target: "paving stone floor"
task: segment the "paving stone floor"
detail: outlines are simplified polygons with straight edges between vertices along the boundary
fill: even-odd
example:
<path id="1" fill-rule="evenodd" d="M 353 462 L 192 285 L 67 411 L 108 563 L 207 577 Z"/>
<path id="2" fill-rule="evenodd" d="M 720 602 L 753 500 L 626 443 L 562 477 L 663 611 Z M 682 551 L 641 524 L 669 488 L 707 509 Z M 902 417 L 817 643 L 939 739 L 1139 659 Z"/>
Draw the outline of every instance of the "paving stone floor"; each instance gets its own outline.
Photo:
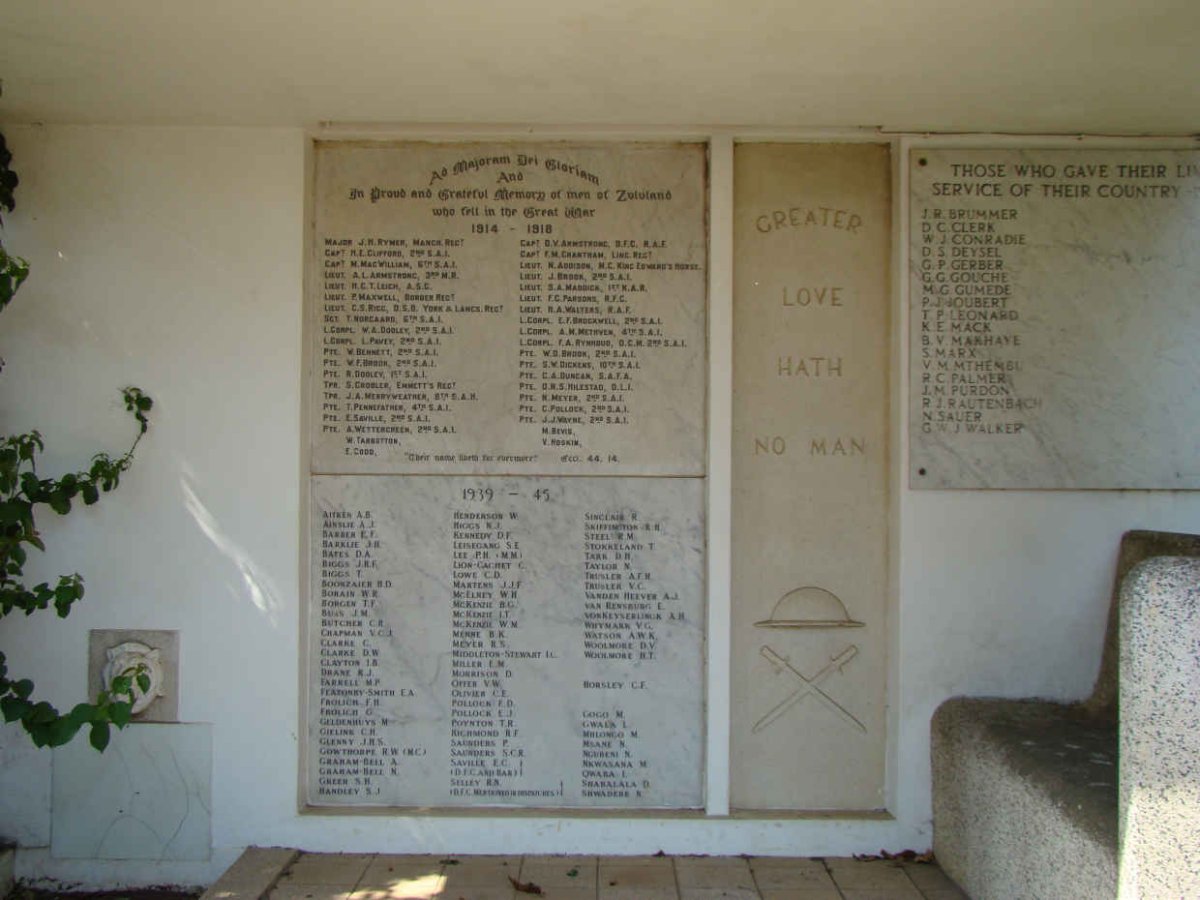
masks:
<path id="1" fill-rule="evenodd" d="M 700 857 L 686 856 L 605 857 L 529 856 L 463 856 L 455 857 L 301 853 L 284 872 L 268 896 L 273 900 L 518 900 L 535 896 L 556 900 L 802 900 L 966 900 L 966 896 L 936 865 L 889 861 L 859 861 L 847 858 Z"/>

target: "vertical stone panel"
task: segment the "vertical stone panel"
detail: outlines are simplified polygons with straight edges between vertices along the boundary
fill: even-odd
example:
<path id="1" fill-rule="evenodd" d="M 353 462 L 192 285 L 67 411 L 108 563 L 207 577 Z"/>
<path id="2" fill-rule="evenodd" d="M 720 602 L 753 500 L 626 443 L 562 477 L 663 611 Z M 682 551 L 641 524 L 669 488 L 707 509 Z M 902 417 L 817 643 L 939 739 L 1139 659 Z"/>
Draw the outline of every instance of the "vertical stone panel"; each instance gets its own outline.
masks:
<path id="1" fill-rule="evenodd" d="M 735 150 L 734 279 L 733 556 L 731 802 L 744 809 L 874 809 L 883 807 L 888 583 L 888 501 L 890 170 L 889 148 L 881 145 L 742 144 Z"/>

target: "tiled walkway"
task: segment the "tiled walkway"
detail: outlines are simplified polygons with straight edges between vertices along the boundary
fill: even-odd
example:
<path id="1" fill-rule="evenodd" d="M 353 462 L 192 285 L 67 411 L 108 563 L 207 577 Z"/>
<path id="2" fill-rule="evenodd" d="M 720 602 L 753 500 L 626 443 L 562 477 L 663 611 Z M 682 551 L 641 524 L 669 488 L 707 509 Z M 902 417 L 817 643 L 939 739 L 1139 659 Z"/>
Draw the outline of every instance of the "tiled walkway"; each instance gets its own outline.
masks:
<path id="1" fill-rule="evenodd" d="M 965 895 L 935 865 L 836 858 L 823 859 L 662 856 L 635 857 L 489 856 L 438 857 L 304 853 L 289 866 L 269 895 L 270 900 L 431 900 L 521 900 L 537 896 L 557 900 L 771 900 L 967 900 Z"/>

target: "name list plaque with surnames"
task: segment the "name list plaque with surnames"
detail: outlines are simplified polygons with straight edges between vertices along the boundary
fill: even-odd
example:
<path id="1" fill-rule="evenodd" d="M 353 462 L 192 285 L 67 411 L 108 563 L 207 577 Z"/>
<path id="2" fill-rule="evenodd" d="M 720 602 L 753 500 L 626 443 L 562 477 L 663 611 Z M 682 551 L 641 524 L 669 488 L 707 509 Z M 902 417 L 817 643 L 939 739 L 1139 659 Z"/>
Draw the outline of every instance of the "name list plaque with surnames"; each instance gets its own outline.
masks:
<path id="1" fill-rule="evenodd" d="M 694 808 L 703 804 L 703 480 L 692 478 L 596 478 L 317 476 L 311 479 L 312 598 L 309 619 L 307 802 L 313 806 L 518 806 L 552 808 Z"/>
<path id="2" fill-rule="evenodd" d="M 308 807 L 483 807 L 655 809 L 697 808 L 704 804 L 705 451 L 707 247 L 705 147 L 678 143 L 319 143 L 315 145 L 309 290 L 308 592 L 303 800 Z"/>
<path id="3" fill-rule="evenodd" d="M 1033 150 L 914 149 L 911 158 L 910 484 L 916 488 L 1108 489 L 1200 489 L 1200 408 L 1195 387 L 1200 381 L 1200 301 L 1200 152 L 1114 149 Z"/>
<path id="4" fill-rule="evenodd" d="M 706 158 L 703 144 L 446 144 L 414 143 L 320 143 L 316 144 L 312 249 L 311 460 L 314 473 L 702 475 L 704 467 L 706 291 Z"/>

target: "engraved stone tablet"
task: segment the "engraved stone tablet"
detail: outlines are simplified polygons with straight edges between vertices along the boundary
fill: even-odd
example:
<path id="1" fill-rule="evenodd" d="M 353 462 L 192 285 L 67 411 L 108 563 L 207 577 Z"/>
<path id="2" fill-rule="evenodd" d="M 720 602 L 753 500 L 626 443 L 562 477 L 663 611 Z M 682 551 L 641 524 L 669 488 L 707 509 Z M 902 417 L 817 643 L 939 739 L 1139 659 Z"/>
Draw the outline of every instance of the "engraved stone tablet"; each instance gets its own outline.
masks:
<path id="1" fill-rule="evenodd" d="M 314 806 L 696 807 L 702 805 L 703 691 L 703 480 L 686 479 L 317 476 L 312 479 L 312 539 L 307 742 L 307 801 Z"/>
<path id="2" fill-rule="evenodd" d="M 743 809 L 877 809 L 883 807 L 885 730 L 888 462 L 890 163 L 886 145 L 742 145 L 735 148 L 732 703 L 731 802 Z"/>
<path id="3" fill-rule="evenodd" d="M 312 468 L 325 473 L 701 474 L 704 467 L 706 257 L 705 152 L 701 144 L 318 144 L 316 154 L 310 295 Z"/>
<path id="4" fill-rule="evenodd" d="M 1200 489 L 1200 352 L 1200 153 L 1179 151 L 1089 150 L 919 150 L 911 156 L 910 484 L 917 488 Z"/>

